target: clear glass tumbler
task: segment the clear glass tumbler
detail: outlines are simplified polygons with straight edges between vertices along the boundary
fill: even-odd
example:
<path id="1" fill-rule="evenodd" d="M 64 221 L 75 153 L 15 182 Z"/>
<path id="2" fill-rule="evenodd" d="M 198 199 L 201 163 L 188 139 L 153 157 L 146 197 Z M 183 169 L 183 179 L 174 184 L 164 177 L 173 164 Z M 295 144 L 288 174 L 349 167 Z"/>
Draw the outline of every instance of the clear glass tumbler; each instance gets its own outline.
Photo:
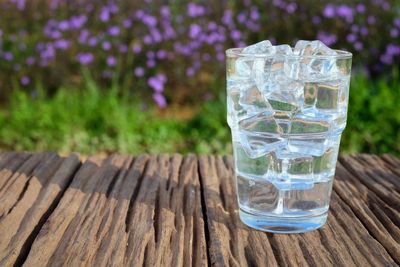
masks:
<path id="1" fill-rule="evenodd" d="M 227 97 L 228 121 L 232 134 L 237 184 L 237 194 L 241 219 L 246 225 L 263 231 L 283 233 L 300 233 L 319 228 L 326 222 L 341 135 L 346 125 L 352 54 L 344 51 L 334 50 L 334 54 L 326 55 L 282 55 L 246 54 L 239 48 L 227 49 Z"/>

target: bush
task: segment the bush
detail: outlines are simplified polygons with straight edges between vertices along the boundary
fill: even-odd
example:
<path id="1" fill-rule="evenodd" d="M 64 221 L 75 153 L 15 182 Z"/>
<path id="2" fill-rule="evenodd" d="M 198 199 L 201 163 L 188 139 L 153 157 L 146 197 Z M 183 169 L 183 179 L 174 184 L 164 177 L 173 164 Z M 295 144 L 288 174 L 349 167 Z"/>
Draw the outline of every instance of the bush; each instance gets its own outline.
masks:
<path id="1" fill-rule="evenodd" d="M 76 151 L 86 154 L 102 152 L 118 152 L 135 154 L 160 152 L 205 153 L 227 154 L 232 152 L 230 132 L 226 120 L 226 100 L 224 94 L 213 100 L 204 103 L 201 108 L 193 118 L 181 119 L 165 117 L 162 120 L 154 108 L 144 112 L 140 104 L 117 96 L 116 90 L 101 92 L 90 81 L 83 90 L 60 89 L 57 94 L 50 98 L 41 94 L 33 96 L 21 91 L 13 94 L 9 109 L 0 113 L 0 147 L 15 150 L 55 150 L 66 153 Z M 353 74 L 349 107 L 348 122 L 341 141 L 341 153 L 361 152 L 376 153 L 392 153 L 400 156 L 400 115 L 397 101 L 400 97 L 400 78 L 398 72 L 393 72 L 393 80 L 381 79 L 371 82 L 367 76 L 362 74 Z"/>

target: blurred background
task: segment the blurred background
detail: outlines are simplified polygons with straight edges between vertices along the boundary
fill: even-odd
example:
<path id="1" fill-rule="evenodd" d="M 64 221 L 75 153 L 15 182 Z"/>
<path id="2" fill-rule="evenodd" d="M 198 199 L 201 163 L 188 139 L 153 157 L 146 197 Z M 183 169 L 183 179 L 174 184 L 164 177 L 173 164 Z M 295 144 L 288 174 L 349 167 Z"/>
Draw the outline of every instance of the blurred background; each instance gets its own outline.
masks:
<path id="1" fill-rule="evenodd" d="M 142 1 L 112 0 L 1 0 L 0 5 L 0 150 L 52 150 L 64 153 L 75 151 L 85 154 L 118 152 L 137 154 L 147 152 L 213 153 L 222 154 L 231 153 L 230 134 L 226 121 L 225 70 L 225 49 L 232 47 L 240 47 L 265 39 L 275 43 L 295 44 L 298 39 L 319 39 L 329 46 L 350 51 L 354 54 L 348 123 L 342 139 L 341 153 L 363 152 L 400 154 L 400 0 L 334 1 L 239 0 L 235 1 L 174 1 L 148 0 Z"/>

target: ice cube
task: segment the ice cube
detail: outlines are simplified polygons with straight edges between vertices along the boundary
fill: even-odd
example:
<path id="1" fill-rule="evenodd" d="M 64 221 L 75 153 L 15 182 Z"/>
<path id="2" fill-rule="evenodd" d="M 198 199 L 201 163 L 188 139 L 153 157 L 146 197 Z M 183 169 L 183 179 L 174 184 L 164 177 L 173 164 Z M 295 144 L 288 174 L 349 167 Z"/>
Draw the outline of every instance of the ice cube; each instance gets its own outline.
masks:
<path id="1" fill-rule="evenodd" d="M 246 109 L 245 109 L 241 106 L 239 102 L 240 96 L 240 91 L 238 90 L 228 90 L 227 99 L 227 117 L 228 125 L 232 128 L 237 128 L 237 123 L 241 118 L 246 117 L 247 113 Z"/>
<path id="2" fill-rule="evenodd" d="M 239 131 L 239 139 L 242 146 L 248 157 L 253 158 L 257 158 L 279 149 L 284 145 L 284 140 L 277 135 L 269 134 L 262 135 L 256 134 L 250 133 L 252 132 Z"/>
<path id="3" fill-rule="evenodd" d="M 293 51 L 295 55 L 307 56 L 324 55 L 324 56 L 331 55 L 336 55 L 336 51 L 332 49 L 327 46 L 322 42 L 318 40 L 310 41 L 303 40 L 299 40 L 296 44 Z"/>
<path id="4" fill-rule="evenodd" d="M 281 168 L 281 172 L 273 182 L 279 189 L 284 190 L 301 190 L 312 188 L 314 184 L 313 167 L 313 156 L 301 153 L 297 153 L 286 151 L 280 151 L 277 155 Z"/>
<path id="5" fill-rule="evenodd" d="M 269 112 L 263 112 L 252 116 L 248 117 L 240 121 L 238 130 L 239 134 L 239 139 L 242 146 L 250 158 L 258 157 L 265 154 L 282 147 L 285 143 L 285 141 L 281 135 L 283 130 L 282 130 L 281 126 L 277 124 L 274 118 L 273 113 Z"/>
<path id="6" fill-rule="evenodd" d="M 269 40 L 265 40 L 258 43 L 243 48 L 242 53 L 249 54 L 261 54 L 268 53 L 270 50 L 272 46 L 271 42 Z"/>
<path id="7" fill-rule="evenodd" d="M 311 82 L 306 82 L 304 86 L 304 103 L 303 108 L 314 108 L 317 100 L 318 84 L 319 83 Z"/>
<path id="8" fill-rule="evenodd" d="M 253 175 L 261 176 L 267 173 L 269 169 L 269 167 L 271 160 L 270 154 L 259 156 L 261 157 L 249 157 L 247 153 L 244 149 L 240 143 L 234 143 L 234 147 L 235 159 L 236 159 L 235 164 L 237 172 L 242 173 Z"/>
<path id="9" fill-rule="evenodd" d="M 292 120 L 290 131 L 288 139 L 288 148 L 290 152 L 304 153 L 309 155 L 318 156 L 322 155 L 329 145 L 330 145 L 329 140 L 331 128 L 331 123 L 322 119 L 310 117 L 300 114 L 302 115 L 296 115 Z"/>
<path id="10" fill-rule="evenodd" d="M 313 162 L 313 168 L 314 176 L 316 180 L 323 180 L 334 175 L 338 152 L 338 147 L 333 146 L 333 147 L 328 148 L 321 156 L 315 156 Z"/>
<path id="11" fill-rule="evenodd" d="M 299 89 L 303 87 L 296 88 L 294 87 L 292 88 L 288 83 L 286 86 L 281 84 L 280 89 L 265 93 L 267 99 L 272 108 L 276 111 L 281 111 L 285 112 L 294 113 L 301 109 L 300 108 L 299 98 L 301 97 L 302 93 Z"/>
<path id="12" fill-rule="evenodd" d="M 269 86 L 271 82 L 283 82 L 289 80 L 285 72 L 285 62 L 288 55 L 292 55 L 292 48 L 288 45 L 272 46 L 269 50 L 271 57 L 261 58 L 256 59 L 253 67 L 253 71 L 257 85 L 262 91 Z"/>
<path id="13" fill-rule="evenodd" d="M 250 77 L 252 70 L 253 65 L 254 63 L 254 59 L 242 58 L 238 58 L 235 63 L 235 65 L 236 75 L 244 77 Z"/>
<path id="14" fill-rule="evenodd" d="M 283 133 L 281 128 L 277 123 L 275 120 L 274 115 L 272 112 L 263 112 L 244 119 L 239 122 L 239 129 L 244 131 L 254 133 L 252 134 L 268 135 L 272 134 L 279 135 Z"/>
<path id="15" fill-rule="evenodd" d="M 307 41 L 301 40 L 296 43 L 294 50 L 294 55 L 305 56 L 300 61 L 298 65 L 294 62 L 293 70 L 290 74 L 294 76 L 298 76 L 302 79 L 309 79 L 307 80 L 319 79 L 330 76 L 338 75 L 338 69 L 336 63 L 336 59 L 335 55 L 337 55 L 336 51 L 328 47 L 320 41 Z"/>
<path id="16" fill-rule="evenodd" d="M 272 110 L 271 106 L 270 105 L 263 95 L 258 89 L 256 86 L 257 85 L 253 85 L 248 88 L 244 90 L 241 90 L 241 95 L 239 101 L 240 105 L 244 106 L 247 110 L 255 112 L 258 111 Z"/>

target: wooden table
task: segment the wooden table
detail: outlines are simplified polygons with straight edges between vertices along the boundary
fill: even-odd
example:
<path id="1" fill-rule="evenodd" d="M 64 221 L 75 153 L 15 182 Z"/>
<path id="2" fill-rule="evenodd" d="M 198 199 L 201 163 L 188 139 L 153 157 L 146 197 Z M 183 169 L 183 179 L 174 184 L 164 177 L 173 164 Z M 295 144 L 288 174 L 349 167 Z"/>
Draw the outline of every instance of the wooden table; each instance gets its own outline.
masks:
<path id="1" fill-rule="evenodd" d="M 341 157 L 338 163 L 328 222 L 322 229 L 304 234 L 270 234 L 250 229 L 239 221 L 231 158 L 218 156 L 144 155 L 135 157 L 131 156 L 113 155 L 109 157 L 92 156 L 82 163 L 76 155 L 61 157 L 54 153 L 44 153 L 36 154 L 8 152 L 0 154 L 0 266 L 209 266 L 398 266 L 400 262 L 400 159 L 389 155 L 380 156 L 364 155 Z"/>

